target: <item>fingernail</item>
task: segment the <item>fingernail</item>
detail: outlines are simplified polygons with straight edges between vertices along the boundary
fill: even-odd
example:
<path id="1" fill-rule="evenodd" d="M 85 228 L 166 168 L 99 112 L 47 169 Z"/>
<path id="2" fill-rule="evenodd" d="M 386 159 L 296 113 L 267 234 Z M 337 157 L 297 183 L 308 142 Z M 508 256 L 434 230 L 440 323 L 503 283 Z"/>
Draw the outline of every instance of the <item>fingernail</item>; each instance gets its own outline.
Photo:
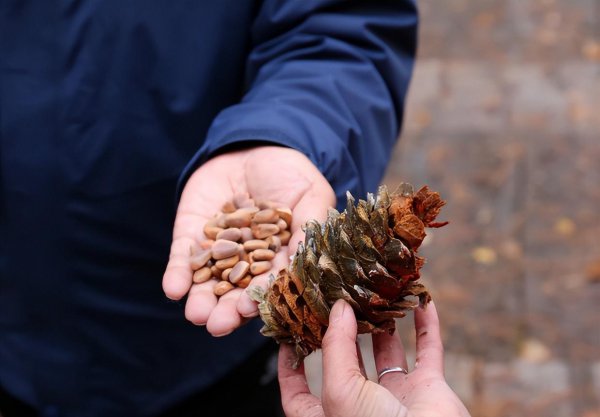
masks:
<path id="1" fill-rule="evenodd" d="M 330 324 L 334 323 L 340 320 L 343 316 L 346 307 L 346 303 L 342 300 L 338 300 L 334 305 L 330 313 L 330 318 L 329 320 Z"/>

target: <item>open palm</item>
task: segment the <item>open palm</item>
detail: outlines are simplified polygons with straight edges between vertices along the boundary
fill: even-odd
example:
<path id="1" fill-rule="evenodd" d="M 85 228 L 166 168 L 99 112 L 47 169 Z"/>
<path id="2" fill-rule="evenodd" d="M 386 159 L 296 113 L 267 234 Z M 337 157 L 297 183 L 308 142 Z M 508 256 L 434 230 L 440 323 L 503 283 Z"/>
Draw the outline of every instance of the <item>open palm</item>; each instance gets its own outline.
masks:
<path id="1" fill-rule="evenodd" d="M 205 237 L 203 231 L 205 223 L 219 211 L 225 202 L 231 201 L 236 194 L 247 193 L 257 201 L 264 200 L 273 201 L 292 209 L 293 219 L 291 227 L 292 235 L 288 248 L 283 248 L 274 259 L 272 270 L 253 279 L 251 286 L 258 285 L 266 286 L 269 274 L 274 273 L 287 264 L 289 256 L 304 237 L 301 226 L 310 219 L 324 219 L 327 209 L 335 205 L 335 195 L 330 185 L 308 158 L 296 150 L 274 146 L 262 146 L 223 154 L 215 157 L 198 168 L 188 181 L 183 191 L 177 212 L 169 261 L 163 279 L 163 288 L 168 298 L 178 300 L 188 295 L 185 311 L 186 318 L 195 324 L 206 325 L 207 330 L 215 336 L 222 336 L 230 333 L 244 322 L 245 318 L 257 316 L 257 304 L 251 300 L 245 290 L 237 288 L 218 298 L 213 294 L 214 280 L 199 284 L 193 284 L 190 262 L 190 248 L 196 247 Z"/>

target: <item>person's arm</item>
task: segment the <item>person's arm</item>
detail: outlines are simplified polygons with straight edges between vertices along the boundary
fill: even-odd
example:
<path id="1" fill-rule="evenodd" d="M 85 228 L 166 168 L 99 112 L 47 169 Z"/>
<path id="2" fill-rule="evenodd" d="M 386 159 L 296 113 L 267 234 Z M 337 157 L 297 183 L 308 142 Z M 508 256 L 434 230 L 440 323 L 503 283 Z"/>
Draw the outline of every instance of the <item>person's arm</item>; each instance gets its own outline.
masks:
<path id="1" fill-rule="evenodd" d="M 415 60 L 418 16 L 414 0 L 381 1 L 313 0 L 307 1 L 267 0 L 262 3 L 251 31 L 251 52 L 247 61 L 246 78 L 247 91 L 241 102 L 225 109 L 214 120 L 202 147 L 190 162 L 181 179 L 183 185 L 196 168 L 225 147 L 259 141 L 293 148 L 307 156 L 331 184 L 339 201 L 343 201 L 347 190 L 359 196 L 377 189 L 401 128 L 405 97 Z"/>
<path id="2" fill-rule="evenodd" d="M 415 312 L 415 326 L 417 338 L 417 354 L 414 369 L 407 373 L 401 372 L 385 373 L 378 383 L 366 379 L 361 372 L 356 348 L 357 325 L 353 311 L 349 304 L 340 300 L 332 308 L 329 327 L 323 340 L 323 386 L 321 400 L 310 393 L 303 367 L 294 370 L 291 365 L 294 360 L 293 349 L 288 345 L 281 345 L 278 367 L 283 407 L 288 417 L 426 417 L 470 417 L 469 413 L 460 400 L 447 384 L 443 372 L 443 351 L 437 314 L 434 304 L 430 303 L 426 309 L 418 308 Z M 375 362 L 379 375 L 384 369 L 408 368 L 405 352 L 398 335 L 373 335 L 373 350 Z"/>
<path id="3" fill-rule="evenodd" d="M 170 259 L 163 280 L 163 287 L 168 298 L 177 300 L 189 294 L 186 304 L 186 318 L 197 324 L 205 324 L 212 335 L 228 334 L 250 317 L 257 315 L 257 308 L 244 291 L 234 289 L 218 300 L 212 293 L 213 282 L 192 285 L 192 273 L 189 263 L 189 247 L 202 238 L 202 226 L 235 192 L 249 192 L 253 197 L 279 201 L 293 209 L 292 239 L 288 251 L 293 254 L 297 242 L 302 239 L 301 225 L 311 218 L 322 219 L 330 206 L 348 190 L 359 196 L 375 190 L 382 176 L 400 128 L 403 103 L 412 69 L 416 44 L 417 13 L 413 1 L 267 1 L 260 7 L 252 31 L 252 48 L 247 65 L 247 92 L 241 102 L 222 111 L 213 122 L 203 146 L 189 163 L 180 181 L 183 189 L 175 223 Z M 265 285 L 267 274 L 253 281 L 253 285 Z M 284 266 L 288 256 L 281 256 L 275 266 Z"/>

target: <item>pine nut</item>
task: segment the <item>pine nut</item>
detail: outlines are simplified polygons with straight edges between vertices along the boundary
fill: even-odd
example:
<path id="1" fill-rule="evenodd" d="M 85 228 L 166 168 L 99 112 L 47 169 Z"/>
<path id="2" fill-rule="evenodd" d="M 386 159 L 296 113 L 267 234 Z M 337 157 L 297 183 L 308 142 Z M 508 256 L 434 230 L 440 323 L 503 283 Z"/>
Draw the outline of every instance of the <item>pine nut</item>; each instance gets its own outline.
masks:
<path id="1" fill-rule="evenodd" d="M 223 204 L 222 209 L 221 209 L 223 213 L 231 213 L 235 211 L 236 209 L 236 207 L 233 202 L 229 201 L 228 201 Z"/>
<path id="2" fill-rule="evenodd" d="M 220 281 L 214 286 L 214 293 L 218 296 L 223 295 L 235 287 L 246 288 L 251 282 L 253 276 L 269 271 L 273 266 L 271 262 L 283 245 L 287 245 L 291 236 L 290 227 L 292 219 L 292 210 L 272 201 L 255 202 L 247 193 L 235 194 L 231 201 L 225 202 L 218 213 L 206 222 L 203 229 L 205 237 L 196 247 L 190 248 L 190 266 L 195 271 L 193 277 L 194 283 L 206 282 L 213 277 Z"/>
<path id="3" fill-rule="evenodd" d="M 235 284 L 247 275 L 250 267 L 249 263 L 244 261 L 240 261 L 233 267 L 229 275 L 229 281 L 234 284 Z"/>
<path id="4" fill-rule="evenodd" d="M 212 276 L 218 279 L 220 279 L 222 272 L 221 270 L 214 265 L 210 267 Z"/>
<path id="5" fill-rule="evenodd" d="M 239 256 L 237 254 L 230 257 L 219 260 L 215 263 L 215 265 L 218 269 L 223 270 L 224 270 L 228 268 L 232 268 L 239 260 Z"/>
<path id="6" fill-rule="evenodd" d="M 280 238 L 276 235 L 272 235 L 265 239 L 265 240 L 268 244 L 268 249 L 269 249 L 277 253 L 281 248 L 282 244 Z"/>
<path id="7" fill-rule="evenodd" d="M 275 256 L 275 252 L 271 250 L 267 249 L 257 249 L 252 252 L 252 257 L 254 261 L 268 261 L 272 260 Z"/>
<path id="8" fill-rule="evenodd" d="M 193 282 L 196 283 L 202 283 L 208 281 L 212 276 L 211 268 L 209 267 L 204 267 L 194 272 L 193 277 Z"/>
<path id="9" fill-rule="evenodd" d="M 285 221 L 288 225 L 290 225 L 292 220 L 292 211 L 290 208 L 284 207 L 280 207 L 276 209 L 276 211 L 281 219 Z"/>
<path id="10" fill-rule="evenodd" d="M 241 229 L 233 227 L 232 228 L 228 228 L 223 230 L 217 234 L 216 239 L 221 239 L 228 240 L 236 242 L 241 239 L 242 235 Z"/>
<path id="11" fill-rule="evenodd" d="M 216 237 L 220 232 L 224 230 L 225 229 L 218 227 L 214 226 L 205 226 L 204 229 L 204 233 L 207 238 L 212 240 L 216 239 Z"/>
<path id="12" fill-rule="evenodd" d="M 246 227 L 250 226 L 251 222 L 251 214 L 246 212 L 242 212 L 238 209 L 236 212 L 227 214 L 225 221 L 226 226 L 231 227 L 238 227 L 236 228 Z"/>
<path id="13" fill-rule="evenodd" d="M 250 273 L 253 275 L 257 275 L 266 272 L 270 270 L 272 266 L 271 262 L 267 261 L 258 261 L 260 262 L 255 262 L 250 265 Z"/>
<path id="14" fill-rule="evenodd" d="M 236 286 L 243 289 L 248 287 L 251 282 L 252 278 L 249 274 L 235 284 L 238 285 Z"/>
<path id="15" fill-rule="evenodd" d="M 205 250 L 195 255 L 191 258 L 190 262 L 192 270 L 198 270 L 206 265 L 207 263 L 211 258 L 212 254 L 211 250 Z"/>
<path id="16" fill-rule="evenodd" d="M 232 268 L 228 268 L 224 270 L 223 270 L 221 275 L 221 279 L 224 280 L 228 280 L 229 278 L 229 276 L 232 270 Z"/>
<path id="17" fill-rule="evenodd" d="M 242 242 L 245 242 L 254 239 L 254 237 L 250 228 L 248 227 L 244 227 L 240 229 L 241 231 L 242 236 L 241 237 Z"/>
<path id="18" fill-rule="evenodd" d="M 258 249 L 267 249 L 269 245 L 267 241 L 258 239 L 255 239 L 244 242 L 243 247 L 245 250 L 249 252 Z"/>
<path id="19" fill-rule="evenodd" d="M 277 213 L 274 209 L 268 208 L 269 209 L 264 209 L 254 214 L 254 216 L 252 220 L 256 223 L 276 223 L 279 219 L 279 217 Z"/>
<path id="20" fill-rule="evenodd" d="M 281 230 L 286 230 L 288 228 L 288 224 L 282 219 L 280 219 L 275 223 L 280 229 Z"/>
<path id="21" fill-rule="evenodd" d="M 285 230 L 280 233 L 276 235 L 281 240 L 281 244 L 284 246 L 288 245 L 291 235 L 290 231 L 286 230 Z"/>
<path id="22" fill-rule="evenodd" d="M 220 296 L 221 296 L 233 289 L 235 287 L 228 281 L 220 281 L 220 282 L 216 284 L 213 290 L 215 295 Z"/>
<path id="23" fill-rule="evenodd" d="M 212 247 L 212 257 L 216 260 L 227 258 L 237 254 L 238 250 L 238 244 L 235 242 L 227 240 L 221 240 L 216 240 Z"/>
<path id="24" fill-rule="evenodd" d="M 252 224 L 252 230 L 253 234 L 256 239 L 263 239 L 269 236 L 273 235 L 278 234 L 280 230 L 278 226 L 274 224 L 264 223 L 260 224 Z"/>

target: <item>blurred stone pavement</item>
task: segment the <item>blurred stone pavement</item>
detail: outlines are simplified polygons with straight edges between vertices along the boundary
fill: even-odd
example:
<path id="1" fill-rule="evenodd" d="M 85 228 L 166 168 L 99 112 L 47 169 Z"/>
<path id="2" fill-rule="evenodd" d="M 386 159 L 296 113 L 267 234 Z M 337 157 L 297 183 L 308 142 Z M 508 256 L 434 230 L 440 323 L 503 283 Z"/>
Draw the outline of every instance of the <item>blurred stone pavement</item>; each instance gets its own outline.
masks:
<path id="1" fill-rule="evenodd" d="M 431 290 L 441 316 L 446 352 L 446 372 L 449 382 L 467 404 L 473 416 L 600 417 L 600 0 L 420 0 L 421 23 L 419 55 L 407 103 L 403 132 L 384 181 L 392 189 L 402 180 L 439 191 L 448 203 L 440 217 L 451 224 L 431 232 L 421 253 L 430 260 L 423 270 L 423 280 Z M 399 329 L 406 346 L 414 346 L 412 319 L 399 320 Z M 313 357 L 314 369 L 308 368 L 314 389 L 318 391 L 318 357 Z M 369 357 L 369 339 L 361 339 L 365 357 Z"/>

